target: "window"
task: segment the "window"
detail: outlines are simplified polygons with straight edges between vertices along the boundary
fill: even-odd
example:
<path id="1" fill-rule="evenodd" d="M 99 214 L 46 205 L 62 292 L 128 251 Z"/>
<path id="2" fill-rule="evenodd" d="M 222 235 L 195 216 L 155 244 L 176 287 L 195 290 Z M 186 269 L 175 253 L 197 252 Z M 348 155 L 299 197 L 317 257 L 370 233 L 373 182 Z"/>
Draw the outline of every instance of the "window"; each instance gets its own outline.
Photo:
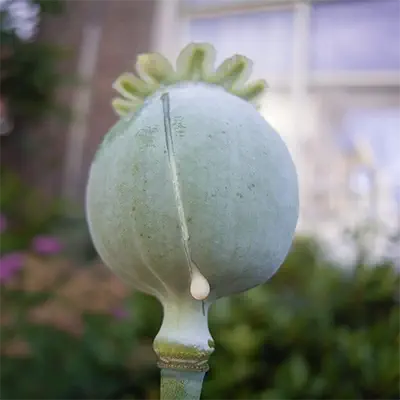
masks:
<path id="1" fill-rule="evenodd" d="M 213 44 L 217 50 L 217 63 L 236 53 L 243 54 L 254 61 L 254 68 L 253 73 L 255 77 L 264 76 L 266 72 L 276 74 L 289 73 L 292 67 L 293 39 L 293 13 L 289 11 L 278 11 L 276 12 L 256 12 L 216 17 L 200 18 L 193 19 L 188 25 L 188 42 L 195 41 L 205 41 Z M 240 26 L 240 32 L 237 31 Z"/>
<path id="2" fill-rule="evenodd" d="M 186 3 L 200 8 L 206 6 L 213 6 L 216 8 L 222 4 L 231 4 L 229 5 L 236 4 L 241 4 L 245 3 L 248 0 L 184 0 Z"/>
<path id="3" fill-rule="evenodd" d="M 343 0 L 339 1 L 324 1 L 314 3 L 311 8 L 310 35 L 310 65 L 312 70 L 321 71 L 371 71 L 392 70 L 397 71 L 400 67 L 400 25 L 399 21 L 400 9 L 400 2 L 396 0 L 380 0 L 376 1 L 366 0 Z"/>
<path id="4" fill-rule="evenodd" d="M 392 175 L 399 169 L 400 161 L 398 152 L 400 148 L 400 114 L 398 108 L 356 108 L 345 111 L 343 122 L 344 128 L 343 134 L 347 136 L 354 145 L 362 140 L 366 142 L 371 150 L 371 154 L 365 156 L 370 157 L 370 162 L 389 174 Z"/>

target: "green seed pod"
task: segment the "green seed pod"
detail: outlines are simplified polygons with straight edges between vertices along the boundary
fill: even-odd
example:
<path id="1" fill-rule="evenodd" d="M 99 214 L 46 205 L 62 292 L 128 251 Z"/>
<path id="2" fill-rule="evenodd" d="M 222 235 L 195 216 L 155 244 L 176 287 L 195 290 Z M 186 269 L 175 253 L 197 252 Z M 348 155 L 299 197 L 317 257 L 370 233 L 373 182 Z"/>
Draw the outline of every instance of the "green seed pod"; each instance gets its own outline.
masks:
<path id="1" fill-rule="evenodd" d="M 159 299 L 164 306 L 164 321 L 154 345 L 162 367 L 203 371 L 207 369 L 207 359 L 213 348 L 206 317 L 208 307 L 217 298 L 244 291 L 267 281 L 283 262 L 291 245 L 298 217 L 298 188 L 296 171 L 288 150 L 280 137 L 258 112 L 253 103 L 266 87 L 263 81 L 245 86 L 251 68 L 249 60 L 242 56 L 235 56 L 227 60 L 214 72 L 213 67 L 215 52 L 211 45 L 191 44 L 184 49 L 178 59 L 176 72 L 166 59 L 159 55 L 152 54 L 139 57 L 136 69 L 140 78 L 124 73 L 113 86 L 123 97 L 113 101 L 114 108 L 122 117 L 104 138 L 91 167 L 87 189 L 87 217 L 94 244 L 104 262 L 130 285 Z"/>

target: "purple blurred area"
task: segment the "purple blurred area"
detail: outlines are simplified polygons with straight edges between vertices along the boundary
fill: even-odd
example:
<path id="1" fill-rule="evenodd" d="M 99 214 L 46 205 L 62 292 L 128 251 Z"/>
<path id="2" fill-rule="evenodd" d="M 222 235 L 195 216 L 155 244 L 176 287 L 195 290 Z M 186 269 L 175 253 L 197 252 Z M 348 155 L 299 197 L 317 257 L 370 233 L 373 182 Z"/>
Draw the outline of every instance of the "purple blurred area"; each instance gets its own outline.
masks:
<path id="1" fill-rule="evenodd" d="M 0 258 L 0 282 L 6 282 L 13 278 L 19 270 L 23 267 L 24 261 L 24 257 L 22 253 L 12 252 L 14 253 L 9 253 L 5 255 Z"/>

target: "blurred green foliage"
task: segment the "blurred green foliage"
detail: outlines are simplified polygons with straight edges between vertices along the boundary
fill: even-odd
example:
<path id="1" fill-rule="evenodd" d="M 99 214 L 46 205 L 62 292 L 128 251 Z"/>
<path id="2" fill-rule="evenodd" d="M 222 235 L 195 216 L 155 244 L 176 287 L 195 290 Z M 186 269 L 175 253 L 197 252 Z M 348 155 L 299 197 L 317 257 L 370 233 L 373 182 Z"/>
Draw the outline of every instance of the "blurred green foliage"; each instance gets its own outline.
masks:
<path id="1" fill-rule="evenodd" d="M 56 15 L 60 14 L 64 11 L 65 7 L 65 3 L 64 0 L 33 0 L 33 3 L 39 5 L 42 13 Z"/>
<path id="2" fill-rule="evenodd" d="M 36 190 L 23 182 L 19 175 L 4 167 L 0 167 L 0 174 L 1 189 L 0 194 L 0 208 L 2 215 L 6 216 L 8 221 L 6 230 L 1 234 L 0 247 L 0 254 L 5 254 L 14 251 L 27 249 L 33 237 L 40 234 L 49 233 L 60 220 L 63 214 L 64 208 L 62 202 L 53 200 L 47 200 L 40 191 Z"/>
<path id="3" fill-rule="evenodd" d="M 211 368 L 205 380 L 203 399 L 399 399 L 399 276 L 393 265 L 387 264 L 372 266 L 359 265 L 352 270 L 344 270 L 323 260 L 316 244 L 312 240 L 298 239 L 284 265 L 271 281 L 242 295 L 218 301 L 212 310 L 210 318 L 211 331 L 217 348 L 211 359 Z M 28 343 L 32 352 L 25 355 L 3 355 L 1 362 L 1 399 L 98 399 L 105 398 L 156 399 L 158 395 L 159 376 L 151 346 L 161 322 L 161 307 L 154 298 L 136 293 L 128 297 L 124 306 L 126 314 L 118 316 L 109 312 L 80 314 L 82 326 L 79 334 L 73 334 L 49 324 L 33 323 L 24 318 L 35 298 L 24 302 L 24 310 L 13 324 L 8 325 L 1 337 L 2 348 L 6 348 L 9 340 L 16 337 Z M 12 295 L 13 289 L 5 287 L 1 295 Z M 15 294 L 15 302 L 22 301 Z"/>
<path id="4" fill-rule="evenodd" d="M 215 316 L 212 326 L 217 349 L 204 394 L 205 398 L 290 399 L 399 399 L 399 278 L 392 265 L 381 265 L 373 267 L 359 265 L 353 271 L 343 270 L 335 266 L 323 263 L 316 246 L 310 242 L 298 242 L 284 265 L 271 282 L 229 302 L 229 312 Z"/>
<path id="5" fill-rule="evenodd" d="M 27 120 L 32 121 L 40 118 L 49 113 L 55 113 L 61 116 L 68 116 L 67 109 L 56 101 L 56 91 L 61 85 L 71 82 L 71 78 L 63 76 L 58 70 L 58 62 L 68 55 L 65 49 L 35 40 L 25 41 L 19 38 L 14 30 L 7 29 L 6 21 L 8 8 L 4 8 L 0 13 L 0 39 L 1 53 L 0 82 L 2 98 L 6 100 L 12 116 L 17 122 Z M 36 0 L 34 1 L 40 8 L 40 18 L 42 19 L 48 15 L 55 15 L 61 13 L 64 8 L 64 0 Z"/>
<path id="6" fill-rule="evenodd" d="M 83 211 L 76 205 L 61 199 L 49 198 L 38 189 L 24 181 L 18 173 L 2 165 L 0 169 L 0 180 L 1 184 L 0 197 L 0 212 L 8 221 L 6 230 L 1 234 L 0 247 L 0 255 L 16 251 L 28 249 L 33 238 L 38 235 L 49 234 L 58 237 L 63 243 L 63 253 L 76 262 L 86 262 L 94 260 L 96 255 L 88 230 Z"/>

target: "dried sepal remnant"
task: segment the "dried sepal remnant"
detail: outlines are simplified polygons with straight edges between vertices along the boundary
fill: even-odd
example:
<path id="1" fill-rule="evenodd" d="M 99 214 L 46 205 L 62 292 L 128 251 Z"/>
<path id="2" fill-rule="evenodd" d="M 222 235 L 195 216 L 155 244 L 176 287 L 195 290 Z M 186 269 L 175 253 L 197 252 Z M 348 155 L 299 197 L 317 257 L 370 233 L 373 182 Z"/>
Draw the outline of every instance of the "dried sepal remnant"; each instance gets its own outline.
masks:
<path id="1" fill-rule="evenodd" d="M 214 67 L 216 52 L 212 44 L 202 43 L 191 43 L 184 48 L 178 57 L 175 70 L 169 61 L 162 54 L 151 53 L 138 56 L 136 63 L 137 76 L 131 73 L 124 73 L 114 82 L 113 87 L 121 96 L 112 100 L 112 107 L 118 115 L 123 116 L 134 113 L 143 103 L 145 99 L 161 88 L 181 82 L 203 82 L 220 86 L 232 94 L 252 103 L 257 103 L 258 98 L 266 88 L 266 81 L 260 80 L 246 84 L 251 74 L 252 64 L 251 60 L 241 55 L 235 55 L 227 59 L 215 70 Z"/>

